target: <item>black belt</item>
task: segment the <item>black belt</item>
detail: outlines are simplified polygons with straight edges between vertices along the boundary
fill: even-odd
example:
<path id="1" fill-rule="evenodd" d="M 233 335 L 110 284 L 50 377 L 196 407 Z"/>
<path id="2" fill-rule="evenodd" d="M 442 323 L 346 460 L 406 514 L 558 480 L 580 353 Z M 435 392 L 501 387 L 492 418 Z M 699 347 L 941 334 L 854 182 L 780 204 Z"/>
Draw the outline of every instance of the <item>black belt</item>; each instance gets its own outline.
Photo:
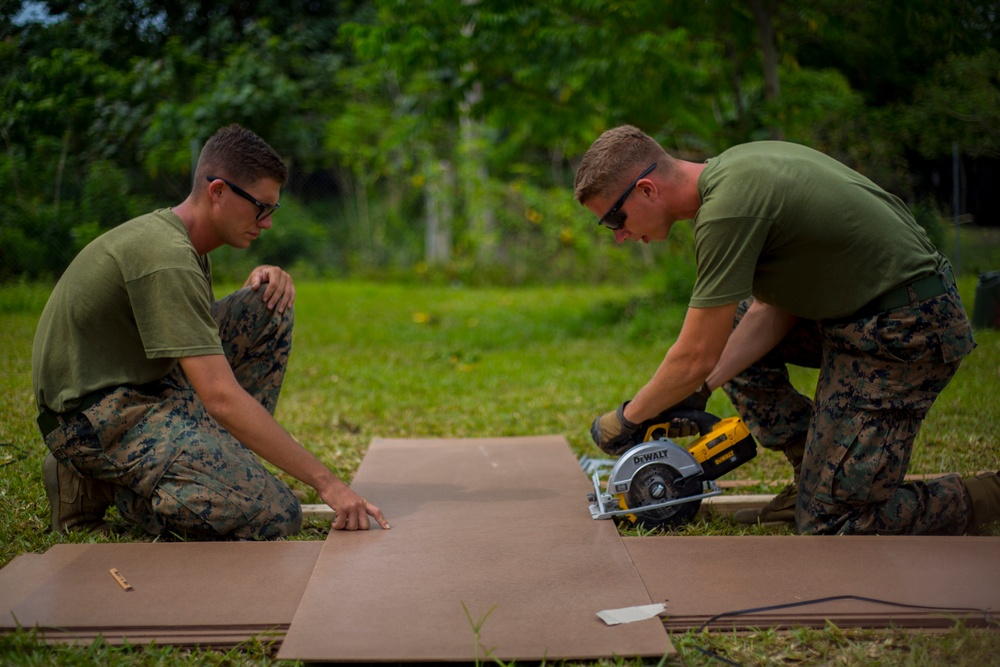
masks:
<path id="1" fill-rule="evenodd" d="M 931 275 L 885 293 L 874 299 L 851 315 L 843 318 L 837 318 L 837 321 L 853 321 L 870 317 L 881 313 L 924 301 L 945 294 L 951 285 L 951 280 L 940 274 Z"/>
<path id="2" fill-rule="evenodd" d="M 44 438 L 46 437 L 59 426 L 62 421 L 73 417 L 96 404 L 109 393 L 108 389 L 104 389 L 90 392 L 79 399 L 79 405 L 75 408 L 69 411 L 61 413 L 57 413 L 45 407 L 42 408 L 36 420 Z"/>

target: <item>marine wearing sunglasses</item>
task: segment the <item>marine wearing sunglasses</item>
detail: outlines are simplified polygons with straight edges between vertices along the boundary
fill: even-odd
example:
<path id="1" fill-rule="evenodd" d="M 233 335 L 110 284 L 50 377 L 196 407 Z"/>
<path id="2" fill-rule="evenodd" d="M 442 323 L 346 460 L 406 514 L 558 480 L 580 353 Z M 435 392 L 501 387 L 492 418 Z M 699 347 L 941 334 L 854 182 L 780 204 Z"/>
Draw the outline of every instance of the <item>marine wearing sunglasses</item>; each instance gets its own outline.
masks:
<path id="1" fill-rule="evenodd" d="M 280 207 L 280 203 L 270 204 L 266 204 L 261 202 L 241 188 L 224 178 L 212 176 L 207 176 L 207 181 L 221 180 L 236 194 L 254 204 L 258 209 L 256 220 L 261 220 L 272 214 Z"/>
<path id="2" fill-rule="evenodd" d="M 642 172 L 635 179 L 615 202 L 607 212 L 600 218 L 599 223 L 611 230 L 618 230 L 622 229 L 627 218 L 627 214 L 621 210 L 627 198 L 635 188 L 639 180 L 645 177 L 657 167 L 657 163 L 654 162 Z"/>

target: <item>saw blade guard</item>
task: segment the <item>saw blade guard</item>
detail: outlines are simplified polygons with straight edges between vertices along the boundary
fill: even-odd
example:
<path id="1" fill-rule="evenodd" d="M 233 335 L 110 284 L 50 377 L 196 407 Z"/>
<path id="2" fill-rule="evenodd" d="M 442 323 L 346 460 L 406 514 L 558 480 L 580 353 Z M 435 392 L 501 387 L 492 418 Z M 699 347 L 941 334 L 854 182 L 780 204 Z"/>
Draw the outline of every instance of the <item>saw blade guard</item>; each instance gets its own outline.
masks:
<path id="1" fill-rule="evenodd" d="M 657 463 L 650 463 L 639 469 L 633 478 L 629 493 L 618 495 L 619 503 L 633 511 L 623 517 L 632 524 L 649 529 L 667 528 L 687 522 L 696 515 L 701 505 L 701 497 L 704 492 L 704 486 L 697 477 L 682 478 L 677 475 L 670 467 Z"/>
<path id="2" fill-rule="evenodd" d="M 707 481 L 708 488 L 698 493 L 638 507 L 629 507 L 626 498 L 637 476 L 641 477 L 644 470 L 652 468 L 668 469 L 671 479 L 681 481 L 685 486 L 703 478 L 703 468 L 686 449 L 668 439 L 635 445 L 615 463 L 608 475 L 605 492 L 601 490 L 600 472 L 595 470 L 591 476 L 594 492 L 590 496 L 590 511 L 593 519 L 610 519 L 616 517 L 623 517 L 635 523 L 637 514 L 698 501 L 722 493 L 714 481 Z M 674 523 L 672 518 L 668 518 L 659 523 L 667 525 Z M 675 513 L 667 511 L 671 516 Z"/>
<path id="3" fill-rule="evenodd" d="M 669 439 L 642 443 L 631 448 L 617 462 L 608 474 L 607 493 L 616 495 L 627 493 L 634 477 L 644 466 L 654 463 L 664 465 L 674 469 L 682 479 L 702 474 L 702 467 L 687 450 Z"/>

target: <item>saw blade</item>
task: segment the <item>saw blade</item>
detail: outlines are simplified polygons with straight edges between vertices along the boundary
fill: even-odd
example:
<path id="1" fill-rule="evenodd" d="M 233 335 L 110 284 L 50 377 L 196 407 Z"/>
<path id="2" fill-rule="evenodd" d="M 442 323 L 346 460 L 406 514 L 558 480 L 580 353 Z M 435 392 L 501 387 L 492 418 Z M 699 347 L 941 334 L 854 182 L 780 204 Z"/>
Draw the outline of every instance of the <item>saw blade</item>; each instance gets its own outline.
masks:
<path id="1" fill-rule="evenodd" d="M 635 511 L 636 523 L 641 524 L 648 528 L 673 526 L 687 522 L 697 513 L 701 503 L 700 499 L 689 502 L 651 510 L 643 511 L 642 507 L 698 494 L 700 490 L 697 485 L 685 485 L 678 482 L 678 475 L 673 469 L 665 465 L 653 463 L 645 466 L 635 473 L 631 485 L 624 498 L 627 508 Z"/>

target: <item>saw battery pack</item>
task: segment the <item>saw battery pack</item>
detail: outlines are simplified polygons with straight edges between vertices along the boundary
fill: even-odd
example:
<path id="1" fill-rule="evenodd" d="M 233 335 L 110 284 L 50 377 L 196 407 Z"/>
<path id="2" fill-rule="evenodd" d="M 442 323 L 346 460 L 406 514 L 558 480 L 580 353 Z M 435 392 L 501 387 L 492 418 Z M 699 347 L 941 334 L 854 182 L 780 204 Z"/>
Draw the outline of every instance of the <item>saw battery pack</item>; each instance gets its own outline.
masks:
<path id="1" fill-rule="evenodd" d="M 702 466 L 704 479 L 716 479 L 755 457 L 757 453 L 756 444 L 744 422 L 737 417 L 730 417 L 719 421 L 710 432 L 691 444 L 688 450 Z"/>

